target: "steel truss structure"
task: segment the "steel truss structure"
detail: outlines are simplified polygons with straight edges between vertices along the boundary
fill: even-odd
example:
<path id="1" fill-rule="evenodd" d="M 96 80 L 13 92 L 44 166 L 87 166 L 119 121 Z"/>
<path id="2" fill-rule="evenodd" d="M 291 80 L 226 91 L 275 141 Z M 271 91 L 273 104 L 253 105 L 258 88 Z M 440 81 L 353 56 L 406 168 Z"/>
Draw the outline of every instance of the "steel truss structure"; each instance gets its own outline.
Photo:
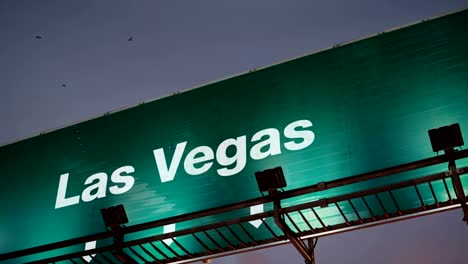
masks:
<path id="1" fill-rule="evenodd" d="M 56 255 L 28 263 L 188 263 L 290 242 L 296 247 L 307 263 L 314 263 L 314 249 L 318 237 L 386 223 L 461 207 L 464 213 L 464 221 L 468 221 L 467 197 L 464 192 L 461 177 L 468 173 L 468 167 L 457 168 L 454 161 L 468 157 L 468 150 L 456 151 L 450 148 L 442 155 L 371 172 L 282 192 L 272 191 L 261 197 L 229 205 L 117 229 L 96 234 L 4 254 L 0 256 L 0 261 L 43 253 L 66 248 L 84 244 L 90 241 L 101 241 L 113 239 L 113 243 L 95 249 Z M 432 166 L 438 164 L 447 164 L 449 170 L 402 181 L 396 181 L 377 187 L 309 201 L 282 207 L 283 202 L 288 199 L 350 185 L 388 177 L 400 173 Z M 266 203 L 273 203 L 273 208 L 257 214 L 242 216 L 184 229 L 165 234 L 153 235 L 135 239 L 123 239 L 133 234 L 154 229 L 170 224 L 192 221 Z M 401 208 L 396 193 L 402 190 L 412 192 L 419 202 L 417 206 L 410 208 Z M 256 239 L 246 226 L 252 221 L 261 221 L 269 236 Z M 331 208 L 338 211 L 342 219 L 329 224 L 320 212 L 321 208 Z M 446 193 L 443 198 L 435 193 L 433 188 L 435 184 L 442 186 Z M 197 243 L 201 250 L 195 252 L 188 250 L 187 243 Z M 429 188 L 431 199 L 423 198 L 421 188 Z M 383 201 L 384 195 L 392 204 Z M 371 203 L 381 208 L 376 210 Z M 302 241 L 307 240 L 307 244 Z"/>

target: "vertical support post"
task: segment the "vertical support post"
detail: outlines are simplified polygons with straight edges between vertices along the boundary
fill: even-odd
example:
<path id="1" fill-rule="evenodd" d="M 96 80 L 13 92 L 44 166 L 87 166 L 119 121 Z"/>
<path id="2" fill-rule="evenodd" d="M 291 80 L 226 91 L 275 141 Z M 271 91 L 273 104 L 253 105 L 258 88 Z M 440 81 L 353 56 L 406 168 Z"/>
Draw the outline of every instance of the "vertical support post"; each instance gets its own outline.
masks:
<path id="1" fill-rule="evenodd" d="M 464 214 L 463 221 L 464 221 L 468 224 L 468 209 L 466 197 L 464 193 L 463 187 L 460 178 L 456 165 L 454 157 L 453 158 L 455 151 L 453 148 L 451 148 L 444 150 L 444 151 L 447 156 L 449 160 L 449 171 L 451 175 L 452 182 L 455 192 L 456 195 L 461 205 Z"/>
<path id="2" fill-rule="evenodd" d="M 312 238 L 308 238 L 308 242 L 309 254 L 312 258 L 312 260 L 311 264 L 315 264 L 315 247 L 318 241 L 318 237 L 314 239 Z"/>
<path id="3" fill-rule="evenodd" d="M 293 245 L 304 258 L 306 264 L 315 264 L 314 253 L 314 248 L 310 246 L 310 241 L 309 243 L 309 247 L 292 231 L 286 223 L 284 217 L 280 212 L 281 206 L 281 202 L 277 195 L 277 190 L 272 190 L 268 192 L 272 198 L 274 206 L 274 220 L 276 224 L 283 232 Z"/>
<path id="4" fill-rule="evenodd" d="M 136 264 L 138 263 L 134 260 L 127 254 L 123 251 L 124 233 L 122 227 L 123 226 L 116 226 L 111 228 L 111 232 L 113 233 L 114 237 L 113 241 L 114 243 L 114 250 L 113 255 L 120 261 L 125 264 Z"/>

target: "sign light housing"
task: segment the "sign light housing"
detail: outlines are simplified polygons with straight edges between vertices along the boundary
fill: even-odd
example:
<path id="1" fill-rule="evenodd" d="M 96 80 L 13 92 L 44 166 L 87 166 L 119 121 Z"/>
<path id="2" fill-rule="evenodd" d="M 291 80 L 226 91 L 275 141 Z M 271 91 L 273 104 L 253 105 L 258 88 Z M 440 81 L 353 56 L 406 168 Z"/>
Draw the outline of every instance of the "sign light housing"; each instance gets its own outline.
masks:
<path id="1" fill-rule="evenodd" d="M 113 228 L 121 226 L 128 223 L 128 220 L 126 212 L 124 207 L 121 203 L 120 205 L 114 206 L 107 208 L 101 209 L 101 212 L 106 228 Z"/>
<path id="2" fill-rule="evenodd" d="M 256 172 L 255 175 L 258 187 L 259 187 L 260 192 L 265 192 L 279 189 L 283 188 L 287 186 L 284 176 L 283 171 L 281 167 L 277 167 L 275 168 L 269 169 L 262 171 Z"/>
<path id="3" fill-rule="evenodd" d="M 428 131 L 429 136 L 433 151 L 436 152 L 451 148 L 463 146 L 464 143 L 460 127 L 458 123 L 450 125 L 437 128 L 429 130 Z"/>

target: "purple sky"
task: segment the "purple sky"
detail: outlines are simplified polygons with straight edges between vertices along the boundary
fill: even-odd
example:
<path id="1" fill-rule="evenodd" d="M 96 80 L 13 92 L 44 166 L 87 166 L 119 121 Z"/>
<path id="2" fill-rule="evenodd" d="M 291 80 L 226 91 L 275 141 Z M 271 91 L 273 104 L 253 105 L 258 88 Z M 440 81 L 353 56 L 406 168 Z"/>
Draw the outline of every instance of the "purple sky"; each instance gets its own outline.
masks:
<path id="1" fill-rule="evenodd" d="M 0 145 L 41 132 L 85 120 L 112 110 L 133 105 L 195 86 L 320 50 L 341 42 L 357 39 L 392 28 L 468 7 L 468 0 L 369 0 L 287 1 L 283 0 L 251 1 L 151 1 L 39 1 L 1 0 L 0 5 Z M 323 238 L 319 240 L 316 251 L 318 263 L 383 263 L 468 263 L 468 228 L 461 220 L 461 209 L 450 212 Z M 303 263 L 301 257 L 290 245 L 212 260 L 214 264 L 257 263 Z M 126 41 L 133 35 L 134 41 Z"/>

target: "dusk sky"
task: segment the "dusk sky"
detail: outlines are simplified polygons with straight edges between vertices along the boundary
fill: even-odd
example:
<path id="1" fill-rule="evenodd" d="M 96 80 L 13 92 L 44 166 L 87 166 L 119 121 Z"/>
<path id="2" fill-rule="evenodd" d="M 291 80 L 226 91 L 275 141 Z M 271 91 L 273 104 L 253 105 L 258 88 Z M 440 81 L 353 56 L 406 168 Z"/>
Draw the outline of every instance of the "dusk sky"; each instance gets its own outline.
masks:
<path id="1" fill-rule="evenodd" d="M 93 118 L 102 114 L 239 74 L 325 49 L 336 44 L 359 39 L 387 30 L 433 17 L 468 8 L 468 0 L 372 0 L 286 1 L 282 0 L 256 1 L 108 1 L 44 1 L 0 0 L 0 146 L 40 133 Z M 343 263 L 442 263 L 467 264 L 468 227 L 462 220 L 462 210 L 453 211 L 371 228 L 320 238 L 316 250 L 317 264 Z M 305 262 L 290 244 L 212 260 L 213 264 L 260 263 L 280 264 Z"/>

